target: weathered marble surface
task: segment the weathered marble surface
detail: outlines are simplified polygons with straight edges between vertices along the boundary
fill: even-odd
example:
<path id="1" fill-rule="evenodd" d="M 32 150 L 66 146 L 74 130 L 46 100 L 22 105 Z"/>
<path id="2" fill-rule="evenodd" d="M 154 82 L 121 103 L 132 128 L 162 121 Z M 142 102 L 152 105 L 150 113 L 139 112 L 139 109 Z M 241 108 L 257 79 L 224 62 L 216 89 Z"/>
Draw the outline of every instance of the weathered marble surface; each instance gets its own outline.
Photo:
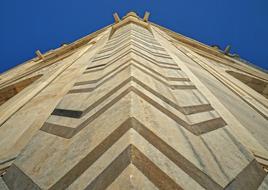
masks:
<path id="1" fill-rule="evenodd" d="M 13 154 L 17 158 L 2 178 L 10 189 L 74 189 L 190 189 L 218 189 L 237 190 L 266 188 L 265 172 L 250 151 L 255 150 L 263 155 L 267 154 L 266 140 L 259 134 L 253 135 L 243 124 L 240 117 L 234 118 L 238 112 L 231 108 L 220 92 L 225 92 L 231 97 L 240 99 L 223 86 L 214 78 L 202 76 L 209 75 L 204 69 L 193 62 L 194 52 L 183 53 L 178 46 L 173 45 L 168 36 L 130 13 L 125 20 L 121 21 L 95 39 L 96 43 L 88 45 L 63 61 L 62 67 L 69 65 L 56 79 L 28 102 L 0 127 L 0 158 L 9 159 Z M 267 132 L 264 126 L 259 126 L 264 132 L 263 137 Z M 244 112 L 249 113 L 249 108 L 244 106 Z M 214 91 L 216 87 L 220 88 L 218 93 Z M 265 123 L 265 119 L 257 124 Z M 19 126 L 14 124 L 20 120 Z"/>

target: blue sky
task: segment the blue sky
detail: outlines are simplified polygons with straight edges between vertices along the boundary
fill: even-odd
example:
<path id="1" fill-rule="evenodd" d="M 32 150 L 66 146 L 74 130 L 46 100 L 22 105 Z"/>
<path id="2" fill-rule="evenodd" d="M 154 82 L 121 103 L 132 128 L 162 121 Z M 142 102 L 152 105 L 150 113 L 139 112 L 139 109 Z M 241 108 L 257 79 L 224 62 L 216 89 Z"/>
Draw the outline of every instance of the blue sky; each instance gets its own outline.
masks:
<path id="1" fill-rule="evenodd" d="M 0 0 L 0 73 L 35 56 L 34 51 L 39 49 L 43 52 L 59 47 L 61 44 L 71 42 L 99 29 L 113 22 L 112 14 L 117 11 L 121 17 L 133 9 L 141 16 L 147 11 L 151 12 L 150 20 L 158 24 L 195 39 L 209 45 L 216 44 L 223 48 L 229 44 L 233 47 L 231 52 L 239 54 L 243 58 L 264 69 L 268 69 L 268 0 L 171 0 L 132 0 L 99 0 L 95 1 L 91 0 L 48 0 L 44 1 L 36 0 Z"/>

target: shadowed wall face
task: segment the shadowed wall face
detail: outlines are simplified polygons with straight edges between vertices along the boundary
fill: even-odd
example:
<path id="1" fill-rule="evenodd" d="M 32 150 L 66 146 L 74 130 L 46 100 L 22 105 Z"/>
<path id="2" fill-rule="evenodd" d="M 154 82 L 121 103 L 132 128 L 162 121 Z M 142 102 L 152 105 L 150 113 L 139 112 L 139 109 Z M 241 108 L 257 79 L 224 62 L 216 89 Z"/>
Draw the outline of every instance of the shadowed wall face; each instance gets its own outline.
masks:
<path id="1" fill-rule="evenodd" d="M 31 84 L 35 81 L 39 79 L 42 75 L 39 75 L 26 79 L 23 80 L 6 87 L 0 89 L 0 105 L 4 104 L 5 102 L 17 94 L 25 88 Z"/>
<path id="2" fill-rule="evenodd" d="M 236 72 L 231 71 L 227 71 L 229 74 L 236 78 L 261 94 L 267 98 L 268 98 L 268 82 L 266 81 L 261 80 L 247 75 Z"/>

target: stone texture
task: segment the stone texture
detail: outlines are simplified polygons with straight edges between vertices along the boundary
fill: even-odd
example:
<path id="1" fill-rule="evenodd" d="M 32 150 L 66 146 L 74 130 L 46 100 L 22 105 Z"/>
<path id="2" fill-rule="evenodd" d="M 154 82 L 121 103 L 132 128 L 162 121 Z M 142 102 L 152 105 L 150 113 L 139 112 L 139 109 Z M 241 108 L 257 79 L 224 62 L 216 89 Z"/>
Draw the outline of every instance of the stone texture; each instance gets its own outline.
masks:
<path id="1" fill-rule="evenodd" d="M 140 18 L 135 13 L 130 13 L 121 20 L 116 16 L 116 23 L 105 30 L 102 30 L 70 55 L 62 59 L 59 65 L 21 92 L 30 98 L 21 100 L 20 93 L 9 100 L 0 107 L 9 106 L 9 111 L 0 128 L 0 170 L 4 171 L 3 180 L 9 189 L 117 189 L 223 189 L 252 189 L 265 188 L 265 169 L 268 156 L 265 137 L 267 133 L 266 98 L 249 87 L 239 87 L 239 81 L 229 81 L 232 77 L 221 73 L 223 68 L 230 67 L 203 57 L 204 53 L 196 52 L 196 48 L 203 51 L 205 47 L 193 41 L 194 46 L 190 46 L 187 38 L 181 41 L 177 40 L 167 31 Z M 256 122 L 258 130 L 255 135 L 253 130 L 249 130 L 239 112 L 231 107 L 225 97 L 231 97 L 234 106 L 242 100 L 241 115 L 257 114 L 261 121 Z M 21 101 L 20 107 L 16 107 L 12 101 Z M 46 83 L 41 89 L 40 82 Z M 252 68 L 251 73 L 259 73 Z M 36 85 L 40 90 L 34 91 Z M 247 71 L 251 68 L 245 67 Z"/>
<path id="2" fill-rule="evenodd" d="M 8 190 L 8 188 L 2 178 L 1 176 L 0 178 L 0 190 Z"/>

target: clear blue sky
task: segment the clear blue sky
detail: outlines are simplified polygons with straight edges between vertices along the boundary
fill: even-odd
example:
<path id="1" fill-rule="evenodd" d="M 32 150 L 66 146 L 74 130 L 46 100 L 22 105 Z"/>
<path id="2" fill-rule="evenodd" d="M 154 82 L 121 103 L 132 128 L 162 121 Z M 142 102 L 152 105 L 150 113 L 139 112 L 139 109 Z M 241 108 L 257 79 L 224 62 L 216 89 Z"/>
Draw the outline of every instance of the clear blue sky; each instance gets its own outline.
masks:
<path id="1" fill-rule="evenodd" d="M 37 48 L 43 52 L 56 48 L 62 44 L 71 42 L 113 22 L 112 12 L 118 12 L 121 17 L 131 10 L 135 11 L 142 16 L 147 9 L 151 14 L 150 20 L 158 24 L 207 44 L 218 44 L 223 48 L 229 43 L 232 47 L 232 52 L 238 54 L 243 58 L 263 68 L 268 69 L 268 0 L 172 0 L 150 0 L 105 0 L 47 0 L 43 1 L 39 0 L 0 0 L 0 73 L 35 56 L 34 53 Z"/>

